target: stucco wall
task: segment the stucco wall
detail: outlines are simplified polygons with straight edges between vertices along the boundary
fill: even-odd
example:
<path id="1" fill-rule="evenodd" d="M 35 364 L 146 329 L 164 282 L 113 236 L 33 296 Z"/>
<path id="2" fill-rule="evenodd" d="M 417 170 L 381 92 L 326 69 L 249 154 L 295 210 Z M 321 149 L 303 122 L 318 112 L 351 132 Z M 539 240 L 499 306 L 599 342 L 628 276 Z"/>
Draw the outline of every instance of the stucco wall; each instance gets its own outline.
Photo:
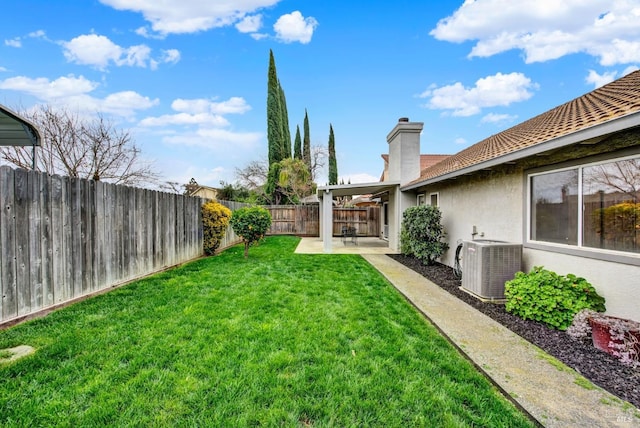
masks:
<path id="1" fill-rule="evenodd" d="M 522 243 L 522 218 L 521 213 L 523 202 L 523 191 L 522 172 L 518 174 L 493 174 L 489 180 L 482 178 L 464 178 L 440 187 L 431 187 L 427 189 L 427 193 L 439 192 L 439 202 L 444 226 L 449 240 L 450 248 L 443 257 L 442 262 L 448 265 L 453 266 L 456 246 L 459 241 L 472 239 L 473 226 L 476 226 L 477 234 L 475 239 L 491 239 Z"/>
<path id="2" fill-rule="evenodd" d="M 514 168 L 510 171 L 487 171 L 477 176 L 463 178 L 436 186 L 430 186 L 420 191 L 428 193 L 438 192 L 443 223 L 447 233 L 450 248 L 443 256 L 441 260 L 446 265 L 453 266 L 455 250 L 459 241 L 472 239 L 472 230 L 475 225 L 478 233 L 475 239 L 492 239 L 523 243 L 524 218 L 525 202 L 524 198 L 525 188 L 524 174 L 521 168 Z M 638 266 L 593 259 L 548 251 L 525 248 L 523 252 L 523 270 L 528 271 L 535 266 L 541 266 L 563 275 L 570 273 L 586 278 L 606 300 L 607 314 L 640 321 L 640 270 Z"/>
<path id="3" fill-rule="evenodd" d="M 628 318 L 640 321 L 640 268 L 636 266 L 583 258 L 559 253 L 530 249 L 525 249 L 523 256 L 524 261 L 528 269 L 534 266 L 542 266 L 560 274 L 572 273 L 587 279 L 606 300 L 607 313 L 624 318 Z"/>

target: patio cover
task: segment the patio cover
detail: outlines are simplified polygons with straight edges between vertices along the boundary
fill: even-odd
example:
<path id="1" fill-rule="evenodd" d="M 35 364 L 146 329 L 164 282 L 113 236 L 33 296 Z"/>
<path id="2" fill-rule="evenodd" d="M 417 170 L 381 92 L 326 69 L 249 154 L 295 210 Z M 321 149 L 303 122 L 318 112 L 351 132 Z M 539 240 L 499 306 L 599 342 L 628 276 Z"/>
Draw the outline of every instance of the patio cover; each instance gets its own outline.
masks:
<path id="1" fill-rule="evenodd" d="M 341 196 L 349 196 L 365 194 L 378 194 L 390 191 L 399 188 L 400 182 L 384 181 L 386 182 L 381 182 L 354 184 L 338 185 L 319 186 L 317 190 L 317 195 L 320 200 L 320 236 L 323 242 L 323 248 L 325 253 L 332 253 L 332 247 L 333 198 Z"/>
<path id="2" fill-rule="evenodd" d="M 27 120 L 0 104 L 0 146 L 29 146 L 33 147 L 33 165 L 35 168 L 35 147 L 41 145 L 41 136 L 36 126 Z"/>
<path id="3" fill-rule="evenodd" d="M 0 104 L 0 146 L 39 146 L 41 141 L 41 137 L 35 125 L 5 107 Z"/>

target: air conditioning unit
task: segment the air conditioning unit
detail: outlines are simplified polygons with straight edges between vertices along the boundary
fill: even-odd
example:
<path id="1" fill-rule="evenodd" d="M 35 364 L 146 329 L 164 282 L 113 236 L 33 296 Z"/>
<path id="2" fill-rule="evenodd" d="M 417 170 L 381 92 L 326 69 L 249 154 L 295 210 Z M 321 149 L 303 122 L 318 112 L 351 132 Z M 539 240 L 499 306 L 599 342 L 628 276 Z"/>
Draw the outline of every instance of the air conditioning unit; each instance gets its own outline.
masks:
<path id="1" fill-rule="evenodd" d="M 521 270 L 522 258 L 522 245 L 508 242 L 492 240 L 463 241 L 462 258 L 462 289 L 482 299 L 495 300 L 504 299 L 504 283 L 514 278 L 515 273 Z"/>

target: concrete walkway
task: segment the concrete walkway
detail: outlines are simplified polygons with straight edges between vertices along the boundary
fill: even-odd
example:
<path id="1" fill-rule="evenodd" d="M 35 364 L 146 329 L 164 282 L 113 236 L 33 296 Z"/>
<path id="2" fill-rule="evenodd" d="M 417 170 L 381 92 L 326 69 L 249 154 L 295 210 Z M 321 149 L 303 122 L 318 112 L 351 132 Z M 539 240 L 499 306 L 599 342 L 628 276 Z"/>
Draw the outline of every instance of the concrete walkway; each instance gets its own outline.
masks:
<path id="1" fill-rule="evenodd" d="M 451 295 L 416 272 L 382 254 L 363 254 L 364 258 L 381 273 L 456 346 L 524 409 L 546 427 L 640 427 L 640 410 L 592 384 L 582 376 L 490 318 Z"/>
<path id="2" fill-rule="evenodd" d="M 375 238 L 368 238 L 359 241 L 357 246 L 334 239 L 332 254 L 360 254 L 383 275 L 465 355 L 499 387 L 545 427 L 640 427 L 640 410 L 596 386 L 576 372 L 503 326 L 445 291 L 422 276 L 385 255 L 390 252 L 386 242 Z M 322 241 L 317 238 L 303 238 L 295 253 L 322 254 Z"/>

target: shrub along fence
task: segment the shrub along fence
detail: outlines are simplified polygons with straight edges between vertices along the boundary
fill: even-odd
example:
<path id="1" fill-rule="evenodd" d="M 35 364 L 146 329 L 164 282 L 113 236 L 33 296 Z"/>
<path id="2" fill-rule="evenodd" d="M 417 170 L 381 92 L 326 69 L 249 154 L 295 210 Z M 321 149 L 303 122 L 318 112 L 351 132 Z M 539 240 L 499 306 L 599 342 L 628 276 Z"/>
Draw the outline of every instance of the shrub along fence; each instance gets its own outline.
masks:
<path id="1" fill-rule="evenodd" d="M 0 323 L 17 318 L 88 295 L 198 257 L 202 255 L 202 232 L 201 209 L 203 199 L 68 177 L 52 176 L 42 173 L 1 166 L 0 171 L 0 288 L 1 294 Z"/>

